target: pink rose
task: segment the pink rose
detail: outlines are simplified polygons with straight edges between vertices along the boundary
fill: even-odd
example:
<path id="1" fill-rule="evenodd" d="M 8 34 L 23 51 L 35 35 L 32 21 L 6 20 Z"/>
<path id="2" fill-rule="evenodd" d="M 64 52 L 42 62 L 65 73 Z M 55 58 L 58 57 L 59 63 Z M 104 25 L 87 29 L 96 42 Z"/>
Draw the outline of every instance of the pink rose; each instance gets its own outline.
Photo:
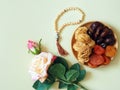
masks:
<path id="1" fill-rule="evenodd" d="M 56 56 L 55 56 L 50 53 L 45 52 L 41 52 L 40 54 L 35 56 L 33 59 L 30 67 L 29 72 L 31 75 L 33 80 L 35 80 L 35 81 L 39 79 L 41 81 L 39 82 L 44 82 L 47 78 L 48 76 L 47 71 L 52 62 L 56 59 Z"/>
<path id="2" fill-rule="evenodd" d="M 28 40 L 27 46 L 29 50 L 31 53 L 36 55 L 40 53 L 41 52 L 41 48 L 40 45 L 41 39 L 38 45 L 38 43 L 31 40 Z"/>

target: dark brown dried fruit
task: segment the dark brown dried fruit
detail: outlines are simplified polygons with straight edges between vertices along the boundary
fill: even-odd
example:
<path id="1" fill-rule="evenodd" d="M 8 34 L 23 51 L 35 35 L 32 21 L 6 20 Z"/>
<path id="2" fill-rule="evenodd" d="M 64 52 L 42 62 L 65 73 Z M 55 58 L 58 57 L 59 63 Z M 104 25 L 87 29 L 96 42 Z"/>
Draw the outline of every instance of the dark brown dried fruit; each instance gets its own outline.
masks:
<path id="1" fill-rule="evenodd" d="M 104 28 L 103 31 L 100 36 L 103 37 L 107 36 L 109 33 L 109 29 L 108 28 Z"/>
<path id="2" fill-rule="evenodd" d="M 112 39 L 110 38 L 106 38 L 105 41 L 105 43 L 110 44 L 112 41 Z"/>
<path id="3" fill-rule="evenodd" d="M 97 44 L 103 47 L 104 48 L 108 45 L 114 45 L 116 41 L 113 31 L 108 27 L 104 25 L 100 22 L 96 21 L 97 22 L 93 22 L 90 26 L 89 30 L 87 32 L 88 34 L 96 43 Z"/>
<path id="4" fill-rule="evenodd" d="M 100 26 L 96 29 L 95 35 L 95 39 L 96 38 L 101 34 L 103 27 L 102 25 Z"/>
<path id="5" fill-rule="evenodd" d="M 88 36 L 89 34 L 90 36 L 91 38 L 93 34 L 93 33 L 89 28 L 87 31 Z"/>
<path id="6" fill-rule="evenodd" d="M 90 27 L 93 31 L 99 26 L 103 24 L 97 21 L 95 23 L 94 21 Z"/>
<path id="7" fill-rule="evenodd" d="M 108 35 L 105 39 L 104 42 L 109 45 L 114 45 L 116 41 L 116 40 L 113 34 L 112 35 Z"/>
<path id="8" fill-rule="evenodd" d="M 106 48 L 107 44 L 105 43 L 101 43 L 100 45 L 104 48 Z"/>
<path id="9" fill-rule="evenodd" d="M 104 40 L 103 38 L 98 38 L 96 41 L 96 42 L 99 46 Z"/>

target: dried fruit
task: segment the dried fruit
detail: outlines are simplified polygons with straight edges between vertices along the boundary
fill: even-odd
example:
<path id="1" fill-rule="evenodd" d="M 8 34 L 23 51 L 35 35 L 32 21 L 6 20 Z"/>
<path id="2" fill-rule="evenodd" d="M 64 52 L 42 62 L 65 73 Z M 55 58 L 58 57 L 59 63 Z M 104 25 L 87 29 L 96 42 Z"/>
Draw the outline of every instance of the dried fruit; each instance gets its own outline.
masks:
<path id="1" fill-rule="evenodd" d="M 104 63 L 102 64 L 106 65 L 110 63 L 111 61 L 112 60 L 108 57 L 104 55 L 103 58 L 104 56 Z"/>
<path id="2" fill-rule="evenodd" d="M 89 63 L 94 66 L 98 66 L 103 64 L 104 63 L 104 59 L 102 55 L 92 54 L 90 57 Z"/>
<path id="3" fill-rule="evenodd" d="M 113 31 L 108 27 L 104 25 L 100 22 L 94 22 L 90 25 L 90 29 L 89 27 L 87 33 L 96 43 L 96 44 L 100 45 L 104 48 L 107 48 L 105 47 L 109 45 L 113 45 L 117 42 L 116 41 Z"/>
<path id="4" fill-rule="evenodd" d="M 101 55 L 105 53 L 105 49 L 98 45 L 95 45 L 94 48 L 94 53 L 98 55 Z"/>
<path id="5" fill-rule="evenodd" d="M 116 48 L 113 46 L 107 46 L 105 50 L 105 55 L 112 58 L 113 57 L 115 56 L 116 52 Z"/>

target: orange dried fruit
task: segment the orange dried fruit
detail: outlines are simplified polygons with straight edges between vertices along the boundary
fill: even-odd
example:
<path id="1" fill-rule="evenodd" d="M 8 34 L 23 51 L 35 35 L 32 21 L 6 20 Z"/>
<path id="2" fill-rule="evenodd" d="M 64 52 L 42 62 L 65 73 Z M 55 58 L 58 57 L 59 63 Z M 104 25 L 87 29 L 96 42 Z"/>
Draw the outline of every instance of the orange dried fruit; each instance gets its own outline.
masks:
<path id="1" fill-rule="evenodd" d="M 100 55 L 104 54 L 105 53 L 105 49 L 99 45 L 95 45 L 94 48 L 94 53 Z"/>
<path id="2" fill-rule="evenodd" d="M 116 52 L 116 48 L 113 46 L 107 46 L 105 50 L 105 55 L 111 58 L 115 56 Z"/>
<path id="3" fill-rule="evenodd" d="M 110 63 L 111 61 L 112 60 L 108 57 L 104 55 L 103 58 L 104 56 L 104 65 L 106 65 Z"/>
<path id="4" fill-rule="evenodd" d="M 103 64 L 104 62 L 104 57 L 102 55 L 92 54 L 89 59 L 89 63 L 94 66 L 98 66 Z"/>

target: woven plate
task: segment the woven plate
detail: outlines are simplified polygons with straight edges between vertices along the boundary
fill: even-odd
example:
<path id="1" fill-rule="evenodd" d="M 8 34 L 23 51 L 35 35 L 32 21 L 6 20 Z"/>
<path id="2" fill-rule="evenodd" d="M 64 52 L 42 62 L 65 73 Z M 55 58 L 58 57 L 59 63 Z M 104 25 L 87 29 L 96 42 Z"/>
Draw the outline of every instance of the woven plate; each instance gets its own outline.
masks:
<path id="1" fill-rule="evenodd" d="M 85 23 L 79 26 L 77 29 L 76 29 L 74 33 L 73 33 L 72 40 L 71 40 L 71 48 L 72 48 L 72 51 L 77 60 L 78 60 L 77 55 L 79 53 L 73 49 L 73 46 L 76 41 L 75 39 L 75 32 L 76 32 L 76 30 L 78 30 L 78 28 L 82 27 L 84 26 L 88 28 L 90 28 L 90 26 L 93 22 L 96 22 L 96 21 L 92 21 Z M 116 40 L 116 43 L 114 45 L 115 48 L 118 49 L 118 39 L 117 39 L 117 36 L 115 32 L 113 29 L 113 28 L 101 22 L 99 22 L 111 29 L 113 32 Z M 110 59 L 113 60 L 115 56 Z M 97 21 L 98 22 L 98 21 Z"/>

